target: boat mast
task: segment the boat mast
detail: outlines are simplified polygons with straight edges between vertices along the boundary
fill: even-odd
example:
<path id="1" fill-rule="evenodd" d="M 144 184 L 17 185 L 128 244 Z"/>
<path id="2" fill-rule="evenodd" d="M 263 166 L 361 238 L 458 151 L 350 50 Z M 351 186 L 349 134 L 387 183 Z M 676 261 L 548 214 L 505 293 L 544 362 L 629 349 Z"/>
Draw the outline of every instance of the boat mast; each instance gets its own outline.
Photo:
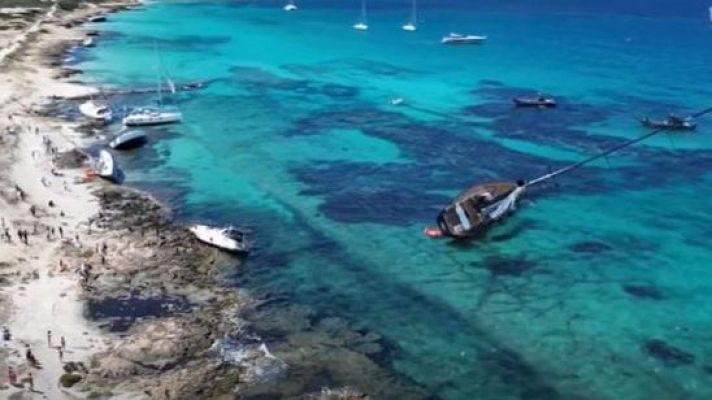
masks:
<path id="1" fill-rule="evenodd" d="M 366 4 L 366 0 L 362 0 L 362 5 L 361 3 L 362 9 L 362 23 L 366 24 L 367 23 Z M 712 8 L 711 9 L 712 11 Z"/>
<path id="2" fill-rule="evenodd" d="M 162 90 L 161 67 L 161 60 L 160 55 L 158 51 L 158 45 L 156 41 L 154 44 L 157 62 L 156 68 L 157 70 L 157 92 L 158 98 L 159 110 L 162 110 L 163 106 L 162 99 Z"/>
<path id="3" fill-rule="evenodd" d="M 416 0 L 412 0 L 412 11 L 411 20 L 411 24 L 416 25 L 417 14 L 416 7 Z"/>
<path id="4" fill-rule="evenodd" d="M 663 127 L 654 130 L 648 133 L 620 144 L 612 147 L 604 151 L 570 165 L 564 167 L 530 181 L 525 184 L 526 187 L 541 183 L 574 170 L 622 149 L 661 133 L 668 131 L 668 127 Z M 691 116 L 691 118 L 696 118 L 712 112 L 712 106 Z"/>

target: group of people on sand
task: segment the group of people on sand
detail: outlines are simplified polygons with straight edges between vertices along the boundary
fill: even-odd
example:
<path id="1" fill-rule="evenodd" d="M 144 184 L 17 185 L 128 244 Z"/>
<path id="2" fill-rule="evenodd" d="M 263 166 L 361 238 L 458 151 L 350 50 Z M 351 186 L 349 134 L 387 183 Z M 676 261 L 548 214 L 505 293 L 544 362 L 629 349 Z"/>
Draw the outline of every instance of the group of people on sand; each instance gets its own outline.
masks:
<path id="1" fill-rule="evenodd" d="M 28 369 L 26 376 L 22 379 L 18 381 L 18 371 L 12 365 L 8 365 L 7 372 L 8 381 L 12 386 L 20 388 L 26 388 L 34 392 L 34 377 L 31 370 L 37 370 L 42 368 L 42 365 L 33 352 L 29 344 L 24 344 L 25 350 L 25 359 Z M 58 353 L 60 363 L 63 363 L 64 359 L 64 353 L 66 349 L 66 341 L 64 336 L 60 336 L 60 340 L 58 344 L 54 344 L 52 340 L 52 330 L 47 330 L 47 343 L 49 348 L 55 348 Z M 3 327 L 2 332 L 2 339 L 6 344 L 12 341 L 12 336 L 8 327 Z"/>

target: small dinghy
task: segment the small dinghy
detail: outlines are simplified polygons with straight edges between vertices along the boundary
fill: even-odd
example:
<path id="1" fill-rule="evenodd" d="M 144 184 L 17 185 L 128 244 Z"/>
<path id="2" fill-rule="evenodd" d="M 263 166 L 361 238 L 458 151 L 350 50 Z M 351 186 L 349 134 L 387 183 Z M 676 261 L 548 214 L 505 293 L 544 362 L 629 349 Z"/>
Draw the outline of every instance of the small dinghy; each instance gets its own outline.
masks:
<path id="1" fill-rule="evenodd" d="M 442 38 L 441 43 L 444 44 L 478 44 L 483 42 L 487 40 L 487 36 L 470 35 L 466 35 L 455 33 L 450 33 L 449 35 Z"/>
<path id="2" fill-rule="evenodd" d="M 120 183 L 122 179 L 123 174 L 113 156 L 109 151 L 105 150 L 101 150 L 99 156 L 97 163 L 96 161 L 95 169 L 98 176 L 114 183 Z"/>
<path id="3" fill-rule="evenodd" d="M 79 109 L 82 114 L 91 119 L 96 120 L 107 122 L 110 122 L 113 116 L 113 114 L 110 108 L 106 103 L 98 101 L 91 99 L 79 105 Z"/>
<path id="4" fill-rule="evenodd" d="M 535 107 L 539 108 L 552 107 L 556 107 L 557 103 L 555 99 L 550 97 L 546 97 L 542 95 L 535 97 L 519 97 L 513 98 L 513 102 L 516 107 Z"/>
<path id="5" fill-rule="evenodd" d="M 666 119 L 662 120 L 653 120 L 649 118 L 645 118 L 641 119 L 641 124 L 646 127 L 656 129 L 663 129 L 679 131 L 688 131 L 696 129 L 696 123 L 692 118 L 688 117 L 684 118 L 671 114 Z"/>
<path id="6" fill-rule="evenodd" d="M 247 253 L 250 249 L 245 233 L 231 226 L 226 228 L 211 227 L 206 225 L 195 225 L 189 228 L 189 229 L 196 237 L 200 241 L 226 251 L 236 253 Z"/>
<path id="7" fill-rule="evenodd" d="M 110 148 L 118 150 L 126 150 L 143 146 L 147 141 L 147 136 L 144 131 L 136 130 L 131 130 L 122 133 L 115 137 L 110 143 Z"/>

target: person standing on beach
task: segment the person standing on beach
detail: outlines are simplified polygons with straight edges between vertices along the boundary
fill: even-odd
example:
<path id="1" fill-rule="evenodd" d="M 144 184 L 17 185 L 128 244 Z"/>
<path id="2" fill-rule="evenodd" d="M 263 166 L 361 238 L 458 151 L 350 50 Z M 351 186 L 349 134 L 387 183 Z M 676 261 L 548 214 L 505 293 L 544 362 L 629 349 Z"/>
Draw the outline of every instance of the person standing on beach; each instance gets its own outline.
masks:
<path id="1" fill-rule="evenodd" d="M 33 376 L 31 372 L 28 372 L 28 375 L 26 379 L 29 384 L 29 387 L 30 391 L 34 391 L 34 381 Z"/>
<path id="2" fill-rule="evenodd" d="M 53 331 L 49 330 L 47 332 L 47 339 L 48 347 L 52 347 L 52 332 Z"/>
<path id="3" fill-rule="evenodd" d="M 57 347 L 57 349 L 60 363 L 61 362 L 63 362 L 63 351 L 61 346 L 59 347 Z"/>
<path id="4" fill-rule="evenodd" d="M 60 346 L 62 349 L 66 349 L 66 344 L 65 337 L 63 336 L 61 336 L 60 341 Z"/>

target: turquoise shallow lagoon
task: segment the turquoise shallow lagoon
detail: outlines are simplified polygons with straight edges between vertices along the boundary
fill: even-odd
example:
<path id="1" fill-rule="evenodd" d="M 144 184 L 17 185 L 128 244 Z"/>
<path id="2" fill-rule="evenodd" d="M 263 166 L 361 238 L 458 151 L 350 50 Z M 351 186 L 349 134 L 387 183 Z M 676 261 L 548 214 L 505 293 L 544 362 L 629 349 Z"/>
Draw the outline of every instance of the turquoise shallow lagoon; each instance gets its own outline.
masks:
<path id="1" fill-rule="evenodd" d="M 156 51 L 175 81 L 206 80 L 206 88 L 171 97 L 184 113 L 185 123 L 152 131 L 151 148 L 120 157 L 129 184 L 151 191 L 172 206 L 179 221 L 245 225 L 251 229 L 258 249 L 230 279 L 260 296 L 286 298 L 289 303 L 307 305 L 321 315 L 337 316 L 383 336 L 391 351 L 378 362 L 438 399 L 712 399 L 712 179 L 712 119 L 700 119 L 697 133 L 660 136 L 537 190 L 506 223 L 496 226 L 484 239 L 464 245 L 426 239 L 421 232 L 453 194 L 473 183 L 484 180 L 528 178 L 645 132 L 636 121 L 639 116 L 693 111 L 712 106 L 712 29 L 707 20 L 707 6 L 700 1 L 602 2 L 425 1 L 420 5 L 419 30 L 409 34 L 398 29 L 408 16 L 408 2 L 389 0 L 370 4 L 368 33 L 351 30 L 359 15 L 359 2 L 303 1 L 298 12 L 284 13 L 279 2 L 204 2 L 148 3 L 142 10 L 112 15 L 96 48 L 78 55 L 88 80 L 110 86 L 155 85 Z M 509 98 L 539 90 L 558 96 L 562 106 L 554 110 L 513 110 Z M 483 46 L 446 47 L 439 40 L 450 31 L 489 35 Z M 351 384 L 347 374 L 307 383 L 312 386 Z M 116 99 L 129 106 L 153 101 L 152 95 Z M 265 336 L 275 353 L 289 345 Z M 406 98 L 405 106 L 389 106 L 392 97 Z M 288 376 L 271 383 L 274 388 L 287 384 Z"/>

